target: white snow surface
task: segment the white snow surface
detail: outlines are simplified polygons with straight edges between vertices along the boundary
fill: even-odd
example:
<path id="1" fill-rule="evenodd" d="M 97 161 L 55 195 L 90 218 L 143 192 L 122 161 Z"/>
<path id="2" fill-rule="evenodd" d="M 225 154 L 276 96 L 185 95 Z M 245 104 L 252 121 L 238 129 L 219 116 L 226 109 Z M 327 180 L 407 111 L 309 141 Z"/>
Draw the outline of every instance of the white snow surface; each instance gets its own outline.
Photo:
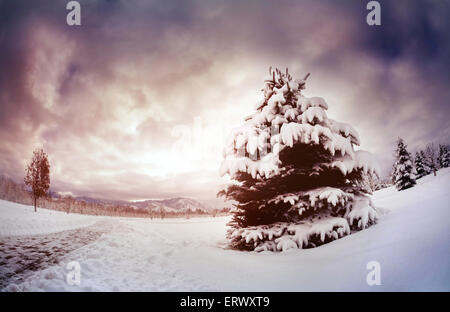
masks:
<path id="1" fill-rule="evenodd" d="M 25 235 L 30 235 L 50 233 L 60 232 L 66 230 L 71 230 L 95 224 L 96 220 L 90 216 L 75 214 L 67 214 L 56 211 L 38 208 L 38 212 L 34 214 L 34 207 L 19 204 L 2 200 L 0 200 L 0 236 Z"/>
<path id="2" fill-rule="evenodd" d="M 0 239 L 9 239 L 4 235 L 42 234 L 91 225 L 100 220 L 110 228 L 100 238 L 64 255 L 59 263 L 35 272 L 19 284 L 11 284 L 3 290 L 10 291 L 450 291 L 450 238 L 448 234 L 450 223 L 450 168 L 438 170 L 436 177 L 429 175 L 419 180 L 415 187 L 400 192 L 392 187 L 375 192 L 372 198 L 375 207 L 388 212 L 381 216 L 378 223 L 364 230 L 312 249 L 290 249 L 282 253 L 262 252 L 244 252 L 227 249 L 225 236 L 228 217 L 214 218 L 173 219 L 160 220 L 83 216 L 39 209 L 35 214 L 32 207 L 0 201 Z M 81 265 L 81 285 L 71 285 L 66 282 L 66 264 L 71 261 L 78 261 Z M 381 270 L 381 285 L 370 286 L 365 282 L 369 271 L 366 267 L 369 261 L 379 261 Z"/>

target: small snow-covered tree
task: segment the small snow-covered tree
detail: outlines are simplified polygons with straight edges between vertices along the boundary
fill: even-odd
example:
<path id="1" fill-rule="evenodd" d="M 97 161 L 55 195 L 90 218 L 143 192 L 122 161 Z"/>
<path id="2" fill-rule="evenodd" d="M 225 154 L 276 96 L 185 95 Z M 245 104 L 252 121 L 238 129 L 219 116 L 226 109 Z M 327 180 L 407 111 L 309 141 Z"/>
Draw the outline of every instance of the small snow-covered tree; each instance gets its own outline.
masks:
<path id="1" fill-rule="evenodd" d="M 439 168 L 446 168 L 450 166 L 450 146 L 448 145 L 443 144 L 439 144 L 439 149 L 438 162 Z"/>
<path id="2" fill-rule="evenodd" d="M 395 178 L 396 172 L 396 162 L 394 162 L 392 166 L 390 175 L 389 176 L 389 180 L 391 184 L 391 185 L 395 185 L 396 176 Z"/>
<path id="3" fill-rule="evenodd" d="M 432 169 L 429 161 L 425 152 L 425 150 L 421 150 L 420 153 L 421 156 L 423 160 L 424 168 L 426 175 L 431 174 L 433 170 Z"/>
<path id="4" fill-rule="evenodd" d="M 384 178 L 386 179 L 379 179 L 375 185 L 375 191 L 379 190 L 392 186 L 391 180 L 388 178 Z"/>
<path id="5" fill-rule="evenodd" d="M 424 151 L 417 151 L 415 155 L 415 159 L 414 161 L 416 173 L 416 179 L 419 179 L 428 174 L 429 174 L 425 161 L 425 156 L 423 152 Z"/>
<path id="6" fill-rule="evenodd" d="M 412 159 L 411 154 L 407 150 L 407 146 L 400 137 L 397 141 L 397 147 L 395 152 L 396 160 L 394 167 L 393 178 L 394 176 L 394 184 L 398 190 L 403 190 L 412 187 L 416 184 L 414 168 Z"/>
<path id="7" fill-rule="evenodd" d="M 339 238 L 350 233 L 351 229 L 363 229 L 377 221 L 378 214 L 363 183 L 364 173 L 378 173 L 377 164 L 369 153 L 361 150 L 355 151 L 354 147 L 360 144 L 359 135 L 352 126 L 328 118 L 326 111 L 328 106 L 324 99 L 319 97 L 305 97 L 302 93 L 309 74 L 300 80 L 293 79 L 289 73 L 270 69 L 270 76 L 265 82 L 262 100 L 255 106 L 256 112 L 247 118 L 242 126 L 233 130 L 224 151 L 224 158 L 221 168 L 221 175 L 228 174 L 235 182 L 220 191 L 219 194 L 230 200 L 237 202 L 227 235 L 231 246 L 236 249 L 262 251 L 266 250 L 282 251 L 292 248 L 307 248 L 314 247 Z"/>
<path id="8" fill-rule="evenodd" d="M 437 154 L 436 151 L 435 145 L 432 143 L 431 143 L 427 145 L 425 151 L 425 159 L 428 167 L 430 171 L 430 173 L 433 172 L 434 176 L 436 176 L 436 172 L 438 169 L 438 163 L 436 155 Z"/>
<path id="9" fill-rule="evenodd" d="M 376 187 L 379 181 L 379 177 L 375 174 L 371 172 L 368 172 L 363 174 L 362 179 L 360 182 L 358 182 L 359 185 L 366 193 L 371 194 L 376 190 Z"/>

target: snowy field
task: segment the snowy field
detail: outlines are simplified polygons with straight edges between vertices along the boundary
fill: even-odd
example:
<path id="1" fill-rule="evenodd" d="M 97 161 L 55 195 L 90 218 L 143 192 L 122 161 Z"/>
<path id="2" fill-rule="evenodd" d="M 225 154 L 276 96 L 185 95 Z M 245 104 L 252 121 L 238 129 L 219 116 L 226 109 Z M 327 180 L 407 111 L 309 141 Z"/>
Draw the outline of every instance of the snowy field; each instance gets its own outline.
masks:
<path id="1" fill-rule="evenodd" d="M 281 253 L 270 253 L 242 252 L 226 249 L 225 235 L 227 218 L 170 219 L 158 220 L 86 216 L 69 214 L 41 209 L 34 213 L 33 208 L 0 200 L 0 285 L 3 291 L 340 291 L 450 291 L 450 168 L 438 171 L 437 177 L 430 175 L 419 180 L 416 187 L 400 192 L 390 188 L 376 192 L 373 197 L 375 205 L 387 211 L 377 225 L 317 248 L 304 250 L 291 250 Z M 379 261 L 381 268 L 381 286 L 370 286 L 365 282 L 368 271 L 366 266 L 369 261 Z M 80 285 L 69 285 L 66 281 L 66 276 L 69 271 L 66 266 L 70 261 L 78 261 L 82 267 Z"/>

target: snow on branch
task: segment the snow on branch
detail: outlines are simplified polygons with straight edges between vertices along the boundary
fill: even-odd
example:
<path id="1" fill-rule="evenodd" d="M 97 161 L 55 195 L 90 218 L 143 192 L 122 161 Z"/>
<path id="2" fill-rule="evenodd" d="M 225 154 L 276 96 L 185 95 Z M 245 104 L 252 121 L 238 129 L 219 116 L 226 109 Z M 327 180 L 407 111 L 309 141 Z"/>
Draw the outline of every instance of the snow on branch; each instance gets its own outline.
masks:
<path id="1" fill-rule="evenodd" d="M 348 155 L 343 157 L 338 158 L 329 165 L 331 167 L 336 167 L 341 171 L 344 176 L 351 173 L 356 169 L 362 169 L 364 173 L 371 173 L 375 174 L 379 176 L 380 174 L 380 170 L 379 165 L 377 161 L 371 153 L 364 151 L 360 150 L 355 152 L 353 157 Z"/>
<path id="2" fill-rule="evenodd" d="M 357 224 L 356 227 L 359 229 L 364 229 L 369 225 L 376 222 L 379 218 L 378 214 L 373 205 L 370 197 L 366 196 L 359 196 L 355 198 L 352 209 L 346 216 L 348 220 L 350 225 Z"/>

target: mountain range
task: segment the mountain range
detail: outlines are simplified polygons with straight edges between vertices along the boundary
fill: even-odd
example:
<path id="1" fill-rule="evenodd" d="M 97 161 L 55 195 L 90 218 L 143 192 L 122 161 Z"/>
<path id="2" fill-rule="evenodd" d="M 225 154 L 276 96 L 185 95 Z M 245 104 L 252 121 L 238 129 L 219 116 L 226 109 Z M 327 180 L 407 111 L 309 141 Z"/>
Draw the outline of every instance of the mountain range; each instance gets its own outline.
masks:
<path id="1" fill-rule="evenodd" d="M 169 199 L 153 200 L 133 201 L 113 200 L 93 198 L 84 196 L 80 196 L 75 198 L 77 200 L 83 201 L 91 203 L 96 203 L 105 205 L 125 205 L 133 207 L 142 210 L 142 209 L 154 212 L 161 212 L 162 210 L 165 212 L 177 212 L 196 211 L 211 212 L 214 208 L 195 200 L 190 198 L 178 197 Z"/>

